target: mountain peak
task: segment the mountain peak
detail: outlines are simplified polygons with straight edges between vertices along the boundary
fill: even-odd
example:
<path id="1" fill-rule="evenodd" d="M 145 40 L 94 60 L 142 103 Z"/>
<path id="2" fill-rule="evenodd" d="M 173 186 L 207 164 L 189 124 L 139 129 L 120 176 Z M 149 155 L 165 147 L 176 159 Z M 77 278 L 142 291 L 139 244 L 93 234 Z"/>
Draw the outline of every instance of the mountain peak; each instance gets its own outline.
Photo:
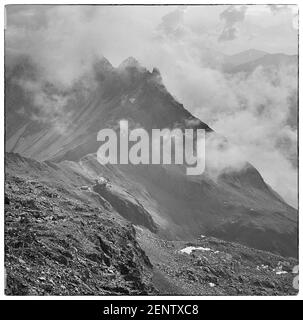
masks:
<path id="1" fill-rule="evenodd" d="M 119 66 L 118 68 L 122 69 L 131 67 L 131 68 L 135 67 L 136 68 L 142 68 L 142 67 L 138 61 L 133 57 L 129 57 L 123 61 Z"/>
<path id="2" fill-rule="evenodd" d="M 158 68 L 154 67 L 152 71 L 152 74 L 155 75 L 160 76 L 160 72 Z"/>
<path id="3" fill-rule="evenodd" d="M 269 54 L 266 52 L 261 50 L 250 48 L 252 49 L 249 49 L 239 52 L 235 54 L 229 55 L 232 56 L 236 57 L 245 56 L 255 56 L 253 57 L 258 56 L 263 56 Z"/>
<path id="4" fill-rule="evenodd" d="M 106 59 L 103 55 L 102 57 L 97 60 L 96 59 L 95 66 L 97 69 L 106 70 L 112 70 L 113 68 L 112 64 L 110 63 L 108 59 Z"/>
<path id="5" fill-rule="evenodd" d="M 241 53 L 254 54 L 268 54 L 268 53 L 262 50 L 260 50 L 251 48 L 246 50 L 245 50 Z"/>

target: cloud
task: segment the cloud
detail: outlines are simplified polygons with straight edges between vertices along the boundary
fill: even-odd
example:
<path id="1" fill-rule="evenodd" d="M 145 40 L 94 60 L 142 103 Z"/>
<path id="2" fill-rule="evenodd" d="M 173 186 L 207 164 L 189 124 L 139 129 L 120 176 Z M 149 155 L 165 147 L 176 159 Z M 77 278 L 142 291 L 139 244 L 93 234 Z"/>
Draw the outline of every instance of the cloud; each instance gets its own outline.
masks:
<path id="1" fill-rule="evenodd" d="M 272 14 L 277 14 L 282 12 L 285 11 L 291 10 L 290 6 L 286 5 L 282 5 L 271 4 L 267 6 L 269 7 L 268 8 L 274 13 Z"/>
<path id="2" fill-rule="evenodd" d="M 214 132 L 207 135 L 206 144 L 206 166 L 208 175 L 214 179 L 216 179 L 220 174 L 228 172 L 241 171 L 247 164 L 247 158 L 238 145 L 231 143 L 223 136 L 215 132 Z"/>
<path id="3" fill-rule="evenodd" d="M 84 7 L 81 11 L 79 7 L 67 6 L 50 7 L 47 11 L 39 6 L 34 9 L 29 9 L 25 5 L 25 12 L 22 11 L 8 15 L 8 26 L 6 32 L 6 47 L 31 56 L 41 69 L 43 69 L 44 75 L 48 81 L 55 83 L 65 88 L 69 87 L 83 74 L 89 72 L 96 54 L 101 53 L 97 50 L 100 48 L 93 29 L 97 26 L 90 22 L 90 9 Z M 45 20 L 39 22 L 42 16 Z"/>
<path id="4" fill-rule="evenodd" d="M 226 77 L 221 75 L 218 81 L 207 81 L 211 92 L 218 92 L 217 97 L 212 100 L 210 98 L 203 107 L 197 106 L 195 114 L 208 123 L 217 132 L 225 136 L 232 145 L 232 150 L 226 153 L 228 157 L 226 164 L 238 168 L 243 157 L 253 164 L 262 174 L 265 180 L 290 203 L 295 206 L 297 205 L 297 169 L 296 165 L 297 153 L 297 129 L 287 125 L 290 109 L 297 106 L 292 106 L 289 99 L 292 95 L 296 94 L 295 89 L 297 87 L 296 68 L 292 67 L 285 67 L 273 72 L 260 68 L 247 77 L 238 76 Z M 203 100 L 196 97 L 192 103 Z M 213 77 L 217 80 L 219 74 L 215 73 Z M 281 144 L 281 141 L 287 141 L 286 145 Z M 224 161 L 221 165 L 226 166 Z"/>
<path id="5" fill-rule="evenodd" d="M 15 81 L 23 89 L 26 94 L 30 93 L 32 105 L 35 111 L 30 114 L 31 119 L 41 123 L 47 124 L 51 124 L 55 130 L 62 134 L 64 133 L 69 121 L 72 113 L 65 108 L 69 102 L 72 96 L 67 95 L 63 95 L 57 92 L 50 91 L 45 88 L 43 83 L 37 81 L 25 79 L 19 79 Z"/>
<path id="6" fill-rule="evenodd" d="M 293 17 L 292 20 L 292 27 L 297 30 L 298 28 L 298 6 L 296 5 L 279 5 L 271 4 L 273 5 L 268 5 L 269 8 L 274 15 L 280 15 L 281 17 L 281 14 L 290 15 Z"/>
<path id="7" fill-rule="evenodd" d="M 7 55 L 13 52 L 28 54 L 41 68 L 44 80 L 67 92 L 82 77 L 91 72 L 95 59 L 103 55 L 115 66 L 129 56 L 133 56 L 149 70 L 156 66 L 160 70 L 163 81 L 169 91 L 195 115 L 205 122 L 230 141 L 230 146 L 221 149 L 217 140 L 212 141 L 215 150 L 209 155 L 214 157 L 217 168 L 240 167 L 243 156 L 257 167 L 266 181 L 290 203 L 296 205 L 297 188 L 296 179 L 297 169 L 288 154 L 296 154 L 297 134 L 295 125 L 289 123 L 290 114 L 296 107 L 297 70 L 291 66 L 271 70 L 259 68 L 249 75 L 226 75 L 221 70 L 224 54 L 253 48 L 266 51 L 292 53 L 297 51 L 297 32 L 293 27 L 293 9 L 272 13 L 267 6 L 212 6 L 208 7 L 136 6 L 51 6 L 47 8 L 40 6 L 8 6 L 5 42 Z M 47 106 L 46 111 L 64 108 L 65 100 L 61 100 L 57 93 L 50 97 L 36 90 L 36 104 Z"/>
<path id="8" fill-rule="evenodd" d="M 236 24 L 243 21 L 245 17 L 245 15 L 247 8 L 246 6 L 237 6 L 231 5 L 233 6 L 230 6 L 220 14 L 220 19 L 224 20 L 225 23 L 224 28 L 220 36 L 219 37 L 219 41 L 228 41 L 233 40 L 235 39 L 237 35 L 237 31 Z"/>
<path id="9" fill-rule="evenodd" d="M 181 6 L 175 10 L 171 12 L 170 12 L 162 17 L 162 21 L 159 25 L 158 27 L 160 31 L 165 33 L 165 35 L 175 37 L 183 36 L 182 35 L 184 31 L 183 29 L 184 27 L 184 17 L 186 9 L 186 7 Z"/>

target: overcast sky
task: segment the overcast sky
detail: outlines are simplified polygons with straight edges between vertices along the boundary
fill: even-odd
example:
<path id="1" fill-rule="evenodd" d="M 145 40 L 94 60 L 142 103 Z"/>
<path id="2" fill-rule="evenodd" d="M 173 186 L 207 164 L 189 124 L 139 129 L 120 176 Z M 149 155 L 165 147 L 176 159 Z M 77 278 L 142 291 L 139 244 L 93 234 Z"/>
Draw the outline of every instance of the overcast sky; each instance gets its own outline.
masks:
<path id="1" fill-rule="evenodd" d="M 292 69 L 280 69 L 275 73 L 270 75 L 258 70 L 244 80 L 238 76 L 228 77 L 219 70 L 223 54 L 233 54 L 249 49 L 263 50 L 269 53 L 297 54 L 298 42 L 298 11 L 296 6 L 274 6 L 260 5 L 238 6 L 56 6 L 11 5 L 7 7 L 6 47 L 6 64 L 15 54 L 24 53 L 30 55 L 33 59 L 44 71 L 45 79 L 61 87 L 70 87 L 79 76 L 89 71 L 95 58 L 104 55 L 115 67 L 129 56 L 135 57 L 142 64 L 150 70 L 155 66 L 159 68 L 166 87 L 188 110 L 232 141 L 239 150 L 232 150 L 229 155 L 231 161 L 243 155 L 260 170 L 265 180 L 290 203 L 295 206 L 297 199 L 297 170 L 288 159 L 288 153 L 293 153 L 297 144 L 297 129 L 288 125 L 290 105 L 297 93 L 297 71 Z M 281 149 L 283 143 L 288 149 Z"/>
<path id="2" fill-rule="evenodd" d="M 155 7 L 145 6 L 120 7 L 70 6 L 50 7 L 46 6 L 20 5 L 12 5 L 7 7 L 7 18 L 8 34 L 18 31 L 23 33 L 32 30 L 50 28 L 58 22 L 62 28 L 61 32 L 69 32 L 71 36 L 73 32 L 77 32 L 77 26 L 71 31 L 71 23 L 75 22 L 77 24 L 85 21 L 97 27 L 105 28 L 111 38 L 106 41 L 118 42 L 129 32 L 133 32 L 137 35 L 150 31 L 149 37 L 164 34 L 169 34 L 180 39 L 189 33 L 196 38 L 196 42 L 203 42 L 206 46 L 210 46 L 221 52 L 229 54 L 235 53 L 252 48 L 274 53 L 281 52 L 289 54 L 297 54 L 297 6 L 260 5 L 238 6 L 160 6 Z M 116 63 L 124 57 L 121 51 L 120 56 L 116 53 L 113 58 Z M 121 48 L 117 42 L 117 48 Z M 57 18 L 59 21 L 54 22 Z"/>

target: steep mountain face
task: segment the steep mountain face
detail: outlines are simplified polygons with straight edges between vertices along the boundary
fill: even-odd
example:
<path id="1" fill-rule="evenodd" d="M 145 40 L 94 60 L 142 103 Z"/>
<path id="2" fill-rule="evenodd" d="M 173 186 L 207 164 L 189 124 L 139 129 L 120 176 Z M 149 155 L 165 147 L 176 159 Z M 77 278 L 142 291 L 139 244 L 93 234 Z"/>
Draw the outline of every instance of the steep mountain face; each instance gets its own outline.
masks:
<path id="1" fill-rule="evenodd" d="M 7 139 L 6 150 L 43 160 L 48 159 L 54 159 L 59 160 L 63 159 L 78 160 L 88 153 L 96 152 L 99 145 L 96 140 L 98 131 L 103 128 L 115 127 L 120 119 L 127 119 L 135 125 L 140 125 L 148 130 L 155 128 L 170 128 L 174 126 L 185 126 L 190 120 L 196 120 L 194 127 L 210 130 L 208 126 L 195 118 L 167 92 L 161 81 L 159 72 L 155 69 L 151 73 L 139 65 L 133 58 L 129 58 L 115 70 L 105 58 L 95 64 L 93 84 L 92 88 L 87 88 L 82 84 L 88 79 L 81 79 L 72 90 L 62 93 L 58 92 L 46 84 L 42 90 L 49 100 L 66 98 L 66 105 L 56 114 L 43 113 L 43 107 L 39 106 L 35 109 L 32 105 L 35 103 L 36 93 L 28 89 L 22 90 L 18 84 L 16 78 L 28 80 L 26 69 L 32 67 L 26 63 L 21 72 L 19 64 L 8 76 L 6 89 L 7 123 Z M 20 92 L 15 93 L 17 85 Z M 30 81 L 39 81 L 39 76 L 38 78 Z"/>
<path id="2" fill-rule="evenodd" d="M 204 123 L 194 117 L 168 93 L 162 82 L 160 72 L 156 69 L 150 72 L 138 64 L 134 58 L 128 58 L 116 69 L 104 58 L 96 62 L 93 74 L 80 79 L 71 90 L 61 91 L 42 80 L 37 69 L 25 58 L 6 74 L 6 151 L 17 153 L 30 158 L 50 161 L 74 178 L 78 177 L 91 186 L 94 180 L 100 176 L 108 178 L 112 186 L 110 190 L 94 189 L 94 196 L 98 195 L 123 217 L 136 225 L 140 225 L 166 239 L 193 239 L 202 234 L 213 235 L 219 238 L 240 242 L 259 249 L 267 250 L 287 256 L 297 256 L 297 211 L 285 203 L 264 181 L 256 169 L 248 164 L 239 171 L 222 173 L 215 178 L 211 177 L 207 172 L 201 176 L 186 176 L 183 166 L 143 165 L 101 165 L 97 160 L 95 154 L 101 144 L 97 140 L 97 132 L 103 128 L 116 128 L 119 120 L 127 118 L 132 127 L 140 126 L 149 131 L 153 128 L 203 128 L 209 133 L 213 131 Z M 52 108 L 61 104 L 61 108 Z"/>

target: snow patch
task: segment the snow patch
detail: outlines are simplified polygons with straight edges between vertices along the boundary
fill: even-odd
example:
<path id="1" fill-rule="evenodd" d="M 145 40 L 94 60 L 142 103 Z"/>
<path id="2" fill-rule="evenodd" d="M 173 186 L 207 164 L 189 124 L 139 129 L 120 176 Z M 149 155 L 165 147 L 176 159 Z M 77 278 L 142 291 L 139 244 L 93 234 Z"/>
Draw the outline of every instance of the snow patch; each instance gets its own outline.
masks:
<path id="1" fill-rule="evenodd" d="M 256 269 L 260 271 L 261 269 L 266 270 L 270 269 L 269 268 L 269 266 L 267 265 L 261 264 L 261 266 L 257 266 Z"/>
<path id="2" fill-rule="evenodd" d="M 188 246 L 190 247 L 187 247 L 183 249 L 180 250 L 181 254 L 182 253 L 192 254 L 190 253 L 195 250 L 207 251 L 211 251 L 211 249 L 210 248 L 198 247 Z"/>
<path id="3" fill-rule="evenodd" d="M 276 271 L 277 276 L 278 275 L 283 274 L 287 274 L 287 271 Z"/>

